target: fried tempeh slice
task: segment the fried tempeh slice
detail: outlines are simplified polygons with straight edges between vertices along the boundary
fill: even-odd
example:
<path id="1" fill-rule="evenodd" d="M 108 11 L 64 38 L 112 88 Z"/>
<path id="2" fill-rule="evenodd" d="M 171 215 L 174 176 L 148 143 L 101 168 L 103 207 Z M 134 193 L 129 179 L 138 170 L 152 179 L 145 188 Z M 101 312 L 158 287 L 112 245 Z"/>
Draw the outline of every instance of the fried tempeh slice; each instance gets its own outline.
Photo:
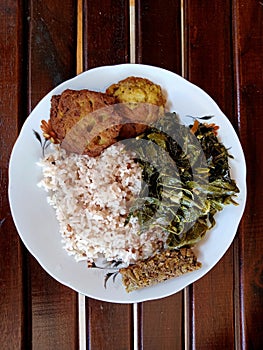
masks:
<path id="1" fill-rule="evenodd" d="M 202 265 L 197 259 L 193 251 L 188 248 L 182 248 L 179 250 L 164 250 L 145 260 L 140 261 L 135 264 L 119 270 L 122 276 L 122 280 L 127 292 L 134 291 L 138 289 L 150 286 L 195 270 L 198 270 Z"/>
<path id="2" fill-rule="evenodd" d="M 64 139 L 66 134 L 78 121 L 96 111 L 104 108 L 115 103 L 115 98 L 107 95 L 104 93 L 92 91 L 86 89 L 80 90 L 75 90 L 67 89 L 62 92 L 61 95 L 53 95 L 51 101 L 50 119 L 53 130 L 56 132 L 57 136 L 60 140 Z M 98 121 L 96 120 L 91 120 L 90 125 L 90 129 Z M 97 117 L 100 115 L 98 113 Z"/>
<path id="3" fill-rule="evenodd" d="M 122 125 L 121 118 L 114 110 L 113 106 L 116 101 L 114 97 L 109 96 L 104 93 L 92 91 L 86 89 L 80 90 L 75 90 L 67 89 L 60 95 L 54 95 L 51 100 L 50 123 L 53 130 L 62 144 L 62 147 L 69 151 L 87 154 L 91 156 L 97 156 L 106 148 L 112 144 L 115 143 Z"/>

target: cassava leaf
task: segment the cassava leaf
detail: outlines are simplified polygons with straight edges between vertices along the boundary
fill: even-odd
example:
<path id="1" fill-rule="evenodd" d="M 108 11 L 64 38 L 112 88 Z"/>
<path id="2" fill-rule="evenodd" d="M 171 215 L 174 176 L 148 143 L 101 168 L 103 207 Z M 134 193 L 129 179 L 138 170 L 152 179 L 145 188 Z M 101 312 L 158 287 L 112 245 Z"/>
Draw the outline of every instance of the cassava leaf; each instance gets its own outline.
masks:
<path id="1" fill-rule="evenodd" d="M 135 202 L 126 219 L 126 225 L 132 216 L 137 217 L 142 231 L 147 230 L 155 226 L 160 227 L 168 234 L 167 244 L 172 248 L 177 248 L 188 245 L 192 245 L 199 241 L 215 224 L 214 214 L 229 204 L 236 204 L 233 198 L 239 191 L 235 182 L 230 176 L 230 170 L 228 162 L 229 155 L 228 151 L 218 139 L 213 128 L 213 124 L 210 125 L 199 123 L 193 135 L 190 131 L 192 126 L 188 127 L 180 124 L 178 117 L 175 113 L 168 113 L 144 133 L 134 140 L 130 141 L 125 145 L 136 153 L 136 159 L 142 168 L 143 183 L 139 198 Z M 192 119 L 209 120 L 213 116 L 205 116 Z M 160 149 L 168 154 L 169 158 L 160 155 Z M 143 143 L 142 140 L 148 141 Z"/>

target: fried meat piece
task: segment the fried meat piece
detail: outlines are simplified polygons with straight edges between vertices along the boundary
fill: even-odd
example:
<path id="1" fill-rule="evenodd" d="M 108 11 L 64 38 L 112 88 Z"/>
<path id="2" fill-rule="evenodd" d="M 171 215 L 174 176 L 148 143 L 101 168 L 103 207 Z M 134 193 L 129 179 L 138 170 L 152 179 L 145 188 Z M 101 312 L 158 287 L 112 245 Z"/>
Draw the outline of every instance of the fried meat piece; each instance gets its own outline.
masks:
<path id="1" fill-rule="evenodd" d="M 51 100 L 50 123 L 53 130 L 61 142 L 62 147 L 69 151 L 83 154 L 87 154 L 91 156 L 97 156 L 106 148 L 115 142 L 122 126 L 121 118 L 115 111 L 113 106 L 115 102 L 115 98 L 102 93 L 84 89 L 79 91 L 67 89 L 60 95 L 53 96 Z"/>
<path id="2" fill-rule="evenodd" d="M 97 92 L 84 89 L 79 91 L 68 89 L 63 91 L 61 95 L 56 95 L 52 96 L 51 103 L 50 118 L 48 122 L 42 121 L 42 129 L 45 137 L 56 143 L 60 143 L 62 148 L 70 152 L 74 152 L 80 154 L 87 154 L 94 157 L 100 155 L 102 151 L 119 140 L 135 137 L 145 131 L 149 124 L 158 119 L 164 112 L 165 98 L 159 85 L 155 84 L 147 79 L 135 77 L 129 77 L 116 84 L 112 85 L 108 88 L 106 93 Z"/>
<path id="3" fill-rule="evenodd" d="M 106 92 L 107 94 L 116 98 L 118 113 L 128 122 L 130 122 L 128 126 L 124 126 L 122 132 L 124 137 L 131 132 L 133 137 L 141 133 L 146 129 L 148 125 L 155 121 L 164 114 L 166 99 L 160 86 L 145 78 L 131 76 L 114 84 L 107 88 Z"/>
<path id="4" fill-rule="evenodd" d="M 145 260 L 137 262 L 136 264 L 128 266 L 127 268 L 122 268 L 118 271 L 122 274 L 122 280 L 127 292 L 129 292 L 146 287 L 151 286 L 164 281 L 184 274 L 199 269 L 202 265 L 197 259 L 193 251 L 188 248 L 182 248 L 179 250 L 164 250 Z"/>

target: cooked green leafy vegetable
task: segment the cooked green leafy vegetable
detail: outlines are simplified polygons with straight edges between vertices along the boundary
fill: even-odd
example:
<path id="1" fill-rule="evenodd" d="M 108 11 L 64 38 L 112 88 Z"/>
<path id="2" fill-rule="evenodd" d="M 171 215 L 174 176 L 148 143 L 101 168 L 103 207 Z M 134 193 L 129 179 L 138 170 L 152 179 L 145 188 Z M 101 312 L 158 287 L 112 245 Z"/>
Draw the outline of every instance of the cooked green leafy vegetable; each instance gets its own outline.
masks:
<path id="1" fill-rule="evenodd" d="M 233 198 L 239 191 L 235 182 L 230 176 L 228 160 L 230 156 L 226 148 L 219 141 L 216 135 L 216 128 L 214 124 L 203 124 L 195 120 L 194 125 L 187 126 L 180 124 L 178 117 L 175 113 L 168 113 L 136 139 L 131 139 L 126 142 L 126 148 L 136 153 L 136 160 L 142 168 L 142 176 L 143 180 L 140 195 L 135 201 L 126 220 L 126 225 L 132 217 L 137 217 L 140 225 L 141 232 L 154 227 L 160 227 L 169 234 L 167 242 L 169 247 L 176 248 L 195 244 L 204 236 L 207 231 L 215 225 L 214 215 L 228 204 L 237 204 Z"/>

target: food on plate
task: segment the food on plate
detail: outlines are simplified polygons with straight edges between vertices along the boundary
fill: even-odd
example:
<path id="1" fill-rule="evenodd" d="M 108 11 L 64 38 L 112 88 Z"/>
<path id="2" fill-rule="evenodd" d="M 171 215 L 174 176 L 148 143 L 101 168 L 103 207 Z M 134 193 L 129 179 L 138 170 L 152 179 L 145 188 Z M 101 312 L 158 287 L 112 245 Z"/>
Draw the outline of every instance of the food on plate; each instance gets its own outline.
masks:
<path id="1" fill-rule="evenodd" d="M 67 89 L 60 95 L 52 96 L 51 102 L 50 119 L 50 124 L 51 128 L 56 135 L 56 139 L 62 143 L 64 149 L 72 152 L 88 154 L 91 156 L 97 156 L 107 147 L 116 142 L 121 126 L 121 118 L 114 110 L 113 106 L 115 102 L 115 98 L 104 93 L 92 91 L 84 89 L 79 91 Z"/>
<path id="2" fill-rule="evenodd" d="M 107 88 L 106 92 L 107 94 L 116 98 L 118 111 L 127 121 L 122 130 L 123 137 L 127 139 L 132 132 L 132 137 L 133 137 L 146 130 L 149 124 L 157 120 L 160 116 L 164 114 L 166 101 L 165 95 L 160 85 L 156 84 L 149 80 L 144 78 L 131 76 L 116 83 Z"/>
<path id="3" fill-rule="evenodd" d="M 145 287 L 151 286 L 164 281 L 199 269 L 202 265 L 197 259 L 193 251 L 188 248 L 182 248 L 179 250 L 164 250 L 155 254 L 149 258 L 138 262 L 125 268 L 121 268 L 119 271 L 122 276 L 122 281 L 128 293 Z"/>
<path id="4" fill-rule="evenodd" d="M 97 110 L 113 104 L 115 103 L 115 98 L 103 93 L 91 91 L 85 89 L 77 91 L 75 90 L 68 89 L 63 91 L 61 95 L 56 95 L 52 96 L 51 103 L 50 117 L 51 125 L 53 129 L 56 133 L 58 138 L 61 140 L 65 139 L 66 134 L 72 127 L 77 122 L 86 116 Z M 90 132 L 94 126 L 95 122 L 102 122 L 102 120 L 94 120 L 92 119 L 90 123 L 90 129 L 86 130 Z"/>
<path id="5" fill-rule="evenodd" d="M 131 220 L 129 224 L 125 226 L 125 219 L 134 198 L 138 196 L 141 185 L 141 170 L 138 164 L 134 162 L 133 154 L 124 151 L 124 145 L 117 144 L 106 149 L 100 156 L 95 158 L 87 155 L 81 155 L 74 153 L 68 153 L 58 145 L 54 145 L 39 163 L 43 171 L 43 178 L 38 185 L 48 191 L 48 203 L 54 207 L 58 221 L 64 249 L 78 261 L 83 260 L 93 262 L 102 256 L 108 261 L 121 260 L 127 265 L 140 259 L 144 259 L 153 254 L 159 246 L 157 242 L 166 240 L 166 234 L 157 228 L 138 236 L 139 227 L 137 219 Z"/>
<path id="6" fill-rule="evenodd" d="M 218 140 L 218 125 L 205 122 L 212 117 L 193 118 L 194 122 L 190 125 L 182 125 L 177 114 L 165 111 L 166 97 L 160 86 L 144 78 L 129 77 L 107 88 L 106 93 L 96 92 L 88 90 L 66 90 L 60 94 L 52 97 L 50 119 L 42 122 L 41 127 L 45 140 L 43 144 L 39 135 L 35 132 L 45 154 L 39 163 L 43 170 L 43 178 L 38 185 L 48 191 L 48 203 L 55 208 L 64 249 L 78 261 L 85 260 L 89 267 L 97 267 L 97 262 L 101 260 L 109 264 L 113 262 L 120 267 L 116 270 L 122 275 L 123 284 L 128 292 L 143 288 L 200 268 L 201 264 L 194 253 L 194 247 L 215 224 L 215 214 L 229 204 L 237 204 L 234 199 L 239 190 L 235 182 L 231 177 L 228 160 L 230 155 L 224 145 Z M 47 152 L 48 139 L 53 144 Z"/>
<path id="7" fill-rule="evenodd" d="M 134 77 L 128 77 L 128 78 L 107 89 L 106 93 L 97 92 L 84 89 L 78 91 L 69 89 L 63 91 L 61 95 L 52 96 L 51 102 L 50 121 L 42 121 L 42 128 L 44 135 L 56 143 L 61 143 L 61 146 L 68 151 L 83 154 L 87 154 L 94 157 L 98 156 L 105 149 L 120 140 L 136 136 L 145 130 L 150 123 L 158 119 L 163 114 L 166 101 L 159 85 L 153 83 L 147 79 Z M 120 97 L 119 90 L 124 93 Z M 131 101 L 136 102 L 132 105 Z M 129 102 L 128 105 L 124 102 Z"/>
<path id="8" fill-rule="evenodd" d="M 160 85 L 154 83 L 148 79 L 144 78 L 131 76 L 124 79 L 115 84 L 112 85 L 106 89 L 106 94 L 116 97 L 117 102 L 122 103 L 122 102 L 129 103 L 130 109 L 136 109 L 140 103 L 147 103 L 151 104 L 156 105 L 164 109 L 166 103 L 166 99 Z M 140 116 L 136 116 L 137 118 Z"/>
<path id="9" fill-rule="evenodd" d="M 217 137 L 217 127 L 213 124 L 201 123 L 196 120 L 194 125 L 186 126 L 181 124 L 178 117 L 175 113 L 166 113 L 164 117 L 142 134 L 126 143 L 126 148 L 133 150 L 142 168 L 142 185 L 140 194 L 133 204 L 126 219 L 127 223 L 131 218 L 138 217 L 141 232 L 157 227 L 166 232 L 168 236 L 167 243 L 170 248 L 178 248 L 188 245 L 193 245 L 202 239 L 206 232 L 215 225 L 214 215 L 228 204 L 238 204 L 233 200 L 239 190 L 235 182 L 231 177 L 228 161 L 230 156 L 227 150 Z"/>

